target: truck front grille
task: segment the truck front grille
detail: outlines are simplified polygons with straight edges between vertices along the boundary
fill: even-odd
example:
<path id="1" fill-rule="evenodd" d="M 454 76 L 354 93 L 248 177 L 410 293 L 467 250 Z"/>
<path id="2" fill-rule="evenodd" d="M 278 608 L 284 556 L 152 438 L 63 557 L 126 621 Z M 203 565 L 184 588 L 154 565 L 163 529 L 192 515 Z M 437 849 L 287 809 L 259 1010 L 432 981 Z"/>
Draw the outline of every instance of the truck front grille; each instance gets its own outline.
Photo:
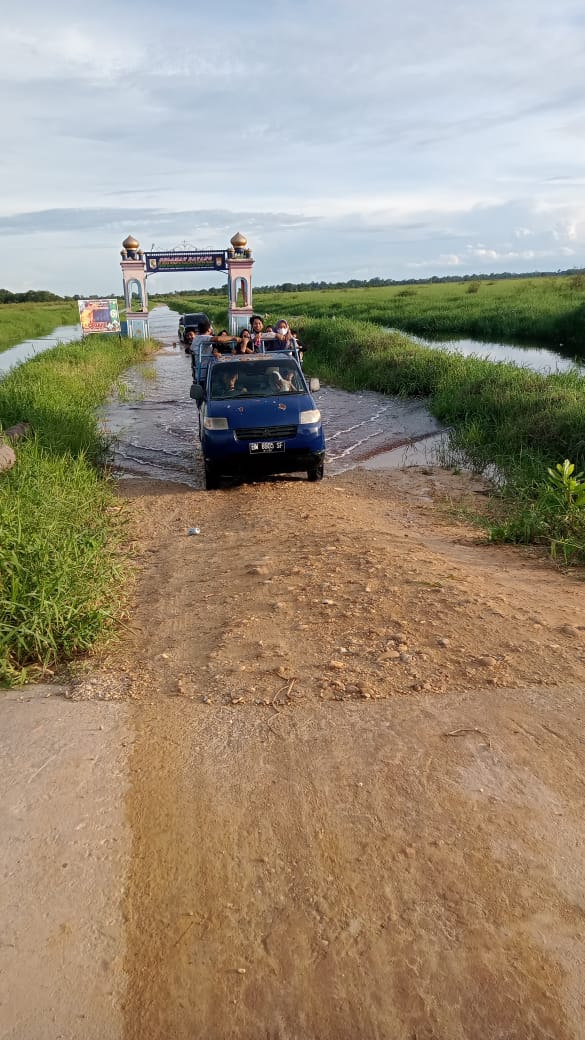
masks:
<path id="1" fill-rule="evenodd" d="M 236 429 L 235 432 L 237 439 L 245 441 L 257 441 L 280 440 L 296 436 L 297 432 L 297 425 L 291 425 L 289 426 L 274 426 Z"/>

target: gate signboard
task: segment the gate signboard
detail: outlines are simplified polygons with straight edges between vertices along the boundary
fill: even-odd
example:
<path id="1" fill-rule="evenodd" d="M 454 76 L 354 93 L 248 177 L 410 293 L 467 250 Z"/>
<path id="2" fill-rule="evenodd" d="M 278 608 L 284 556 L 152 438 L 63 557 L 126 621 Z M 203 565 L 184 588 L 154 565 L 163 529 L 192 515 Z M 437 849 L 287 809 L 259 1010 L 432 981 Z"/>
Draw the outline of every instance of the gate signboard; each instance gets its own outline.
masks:
<path id="1" fill-rule="evenodd" d="M 81 327 L 83 336 L 94 333 L 120 333 L 121 329 L 117 299 L 91 299 L 89 300 L 78 300 Z"/>
<path id="2" fill-rule="evenodd" d="M 194 250 L 190 251 L 146 252 L 144 255 L 147 274 L 162 272 L 193 271 L 218 271 L 225 270 L 227 266 L 226 251 L 212 251 Z"/>

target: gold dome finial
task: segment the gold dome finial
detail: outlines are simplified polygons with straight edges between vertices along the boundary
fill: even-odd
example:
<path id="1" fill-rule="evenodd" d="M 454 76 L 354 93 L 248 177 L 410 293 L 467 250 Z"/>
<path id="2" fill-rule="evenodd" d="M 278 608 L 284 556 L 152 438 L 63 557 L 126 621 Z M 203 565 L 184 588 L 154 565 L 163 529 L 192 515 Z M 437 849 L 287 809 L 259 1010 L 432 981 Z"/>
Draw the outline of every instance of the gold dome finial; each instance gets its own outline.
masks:
<path id="1" fill-rule="evenodd" d="M 247 244 L 247 239 L 241 232 L 237 232 L 231 239 L 231 245 L 236 249 L 240 249 L 244 248 Z"/>
<path id="2" fill-rule="evenodd" d="M 122 244 L 125 249 L 129 251 L 135 251 L 139 249 L 139 242 L 132 235 L 128 235 Z"/>

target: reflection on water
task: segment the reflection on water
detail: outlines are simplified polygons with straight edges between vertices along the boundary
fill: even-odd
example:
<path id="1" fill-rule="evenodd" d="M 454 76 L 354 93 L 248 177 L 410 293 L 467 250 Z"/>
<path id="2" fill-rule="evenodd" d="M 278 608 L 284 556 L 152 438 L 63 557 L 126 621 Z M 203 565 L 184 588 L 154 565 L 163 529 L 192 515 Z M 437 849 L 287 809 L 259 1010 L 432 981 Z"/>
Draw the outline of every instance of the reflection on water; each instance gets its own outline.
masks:
<path id="1" fill-rule="evenodd" d="M 58 327 L 45 336 L 25 341 L 0 353 L 0 376 L 5 374 L 13 367 L 61 343 L 68 343 L 81 338 L 81 325 L 62 326 Z"/>
<path id="2" fill-rule="evenodd" d="M 126 473 L 201 486 L 202 469 L 197 436 L 198 410 L 189 396 L 191 377 L 190 362 L 176 336 L 176 314 L 164 306 L 152 311 L 150 319 L 150 334 L 163 343 L 163 349 L 148 362 L 129 371 L 124 377 L 129 389 L 129 400 L 111 400 L 102 411 L 104 425 L 114 439 L 112 458 L 114 466 Z M 322 412 L 328 447 L 326 473 L 339 473 L 381 452 L 433 434 L 441 427 L 420 402 L 399 400 L 371 392 L 351 393 L 325 387 L 314 396 Z"/>
<path id="3" fill-rule="evenodd" d="M 567 357 L 546 348 L 533 345 L 496 343 L 468 338 L 452 338 L 430 339 L 420 337 L 408 332 L 401 333 L 423 346 L 451 353 L 487 359 L 492 362 L 511 362 L 519 367 L 526 368 L 545 374 L 567 371 L 576 368 L 585 375 L 585 363 L 581 360 Z M 402 330 L 387 328 L 388 332 L 401 332 Z M 560 343 L 559 350 L 564 347 Z"/>

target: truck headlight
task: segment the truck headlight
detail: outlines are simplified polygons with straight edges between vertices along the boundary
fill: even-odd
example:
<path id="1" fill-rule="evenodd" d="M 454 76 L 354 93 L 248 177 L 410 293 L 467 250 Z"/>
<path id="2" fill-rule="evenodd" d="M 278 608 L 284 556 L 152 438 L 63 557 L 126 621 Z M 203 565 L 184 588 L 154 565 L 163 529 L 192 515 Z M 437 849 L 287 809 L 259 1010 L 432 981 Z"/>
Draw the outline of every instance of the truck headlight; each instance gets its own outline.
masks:
<path id="1" fill-rule="evenodd" d="M 321 414 L 319 410 L 315 409 L 316 410 L 310 410 L 302 411 L 299 416 L 299 424 L 304 425 L 310 425 L 315 424 L 319 422 L 321 418 Z"/>
<path id="2" fill-rule="evenodd" d="M 228 420 L 224 417 L 211 417 L 207 416 L 204 421 L 204 425 L 205 429 L 215 431 L 228 429 Z M 312 412 L 307 414 L 313 414 Z"/>

